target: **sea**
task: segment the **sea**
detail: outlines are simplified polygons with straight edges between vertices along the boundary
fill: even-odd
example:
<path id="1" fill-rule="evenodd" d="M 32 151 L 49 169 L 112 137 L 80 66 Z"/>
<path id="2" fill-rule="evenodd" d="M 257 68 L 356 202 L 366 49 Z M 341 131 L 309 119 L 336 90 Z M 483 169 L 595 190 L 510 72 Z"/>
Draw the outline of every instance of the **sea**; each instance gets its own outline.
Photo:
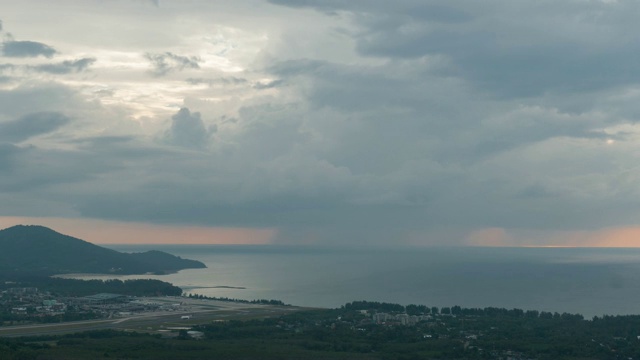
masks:
<path id="1" fill-rule="evenodd" d="M 311 307 L 334 308 L 351 301 L 362 300 L 443 307 L 457 305 L 464 307 L 497 307 L 556 312 L 578 313 L 590 318 L 594 316 L 640 314 L 640 248 L 506 248 L 482 247 L 366 248 L 336 248 L 301 246 L 253 245 L 108 245 L 112 249 L 124 252 L 140 252 L 150 250 L 160 250 L 185 258 L 199 260 L 207 265 L 207 269 L 190 269 L 167 275 L 106 276 L 100 275 L 73 275 L 77 278 L 124 279 L 152 278 L 166 281 L 182 288 L 185 293 L 250 300 L 257 299 L 276 299 L 292 305 Z"/>

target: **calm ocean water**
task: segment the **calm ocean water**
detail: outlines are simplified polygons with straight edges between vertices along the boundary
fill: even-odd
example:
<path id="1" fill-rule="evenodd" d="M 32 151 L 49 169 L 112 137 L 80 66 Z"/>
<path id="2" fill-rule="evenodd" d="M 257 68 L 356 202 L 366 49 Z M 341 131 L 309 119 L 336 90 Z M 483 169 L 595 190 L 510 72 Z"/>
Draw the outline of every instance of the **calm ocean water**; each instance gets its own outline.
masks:
<path id="1" fill-rule="evenodd" d="M 423 304 L 431 306 L 500 307 L 578 313 L 589 316 L 608 314 L 640 314 L 640 249 L 532 248 L 429 248 L 366 250 L 277 246 L 163 245 L 108 246 L 118 251 L 135 252 L 157 249 L 183 257 L 203 261 L 208 269 L 188 270 L 166 276 L 121 276 L 117 278 L 155 278 L 170 282 L 183 288 L 186 292 L 218 297 L 249 299 L 278 299 L 295 305 L 325 307 L 336 307 L 353 300 L 384 301 L 405 304 Z"/>

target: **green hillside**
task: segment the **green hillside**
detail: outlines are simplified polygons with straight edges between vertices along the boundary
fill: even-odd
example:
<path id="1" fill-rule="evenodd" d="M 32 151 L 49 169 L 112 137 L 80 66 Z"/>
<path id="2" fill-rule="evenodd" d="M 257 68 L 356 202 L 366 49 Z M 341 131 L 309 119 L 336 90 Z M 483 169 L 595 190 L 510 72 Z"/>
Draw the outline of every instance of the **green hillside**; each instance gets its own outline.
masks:
<path id="1" fill-rule="evenodd" d="M 41 226 L 32 226 L 18 225 L 0 231 L 0 272 L 33 272 L 53 274 L 74 273 L 102 273 L 125 274 L 166 273 L 191 268 L 206 268 L 204 264 L 198 261 L 185 259 L 159 251 L 129 254 L 107 249 L 73 237 L 61 234 L 51 229 Z"/>

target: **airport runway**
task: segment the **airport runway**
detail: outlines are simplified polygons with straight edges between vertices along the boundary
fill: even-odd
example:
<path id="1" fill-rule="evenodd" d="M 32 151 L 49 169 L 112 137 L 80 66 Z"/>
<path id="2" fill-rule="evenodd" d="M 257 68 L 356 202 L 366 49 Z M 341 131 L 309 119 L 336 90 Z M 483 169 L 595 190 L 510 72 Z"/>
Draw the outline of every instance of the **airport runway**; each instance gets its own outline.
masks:
<path id="1" fill-rule="evenodd" d="M 149 298 L 148 301 L 163 302 L 180 302 L 184 304 L 174 311 L 162 311 L 144 312 L 123 317 L 48 324 L 36 324 L 0 327 L 0 337 L 9 337 L 57 335 L 94 330 L 112 329 L 149 332 L 153 333 L 173 327 L 188 327 L 199 324 L 203 324 L 215 321 L 237 319 L 264 318 L 278 316 L 296 311 L 304 310 L 303 308 L 288 306 L 279 306 L 250 304 L 205 300 L 178 298 Z M 182 319 L 183 316 L 191 316 L 191 319 Z"/>

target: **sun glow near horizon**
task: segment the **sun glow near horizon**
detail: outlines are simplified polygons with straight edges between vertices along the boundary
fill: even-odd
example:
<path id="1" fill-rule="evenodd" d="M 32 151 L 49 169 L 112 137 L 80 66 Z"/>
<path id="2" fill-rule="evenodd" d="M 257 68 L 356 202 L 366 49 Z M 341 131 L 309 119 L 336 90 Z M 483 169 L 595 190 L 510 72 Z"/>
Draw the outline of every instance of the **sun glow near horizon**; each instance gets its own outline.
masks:
<path id="1" fill-rule="evenodd" d="M 18 225 L 39 225 L 49 227 L 58 232 L 97 244 L 187 244 L 202 245 L 206 244 L 219 245 L 269 245 L 275 243 L 279 231 L 275 228 L 212 227 L 180 225 L 164 225 L 148 223 L 112 221 L 93 219 L 45 217 L 0 217 L 0 229 Z M 532 233 L 522 233 L 502 228 L 489 228 L 474 230 L 459 244 L 465 246 L 492 247 L 555 248 L 640 248 L 640 227 L 618 227 L 586 231 L 564 231 Z"/>
<path id="2" fill-rule="evenodd" d="M 516 247 L 539 248 L 640 248 L 640 227 L 632 226 L 614 227 L 592 230 L 555 231 L 525 232 L 512 231 L 504 228 L 488 228 L 472 231 L 467 237 L 466 245 L 489 247 Z"/>
<path id="3" fill-rule="evenodd" d="M 124 222 L 89 219 L 77 219 L 45 217 L 41 218 L 31 217 L 0 217 L 0 227 L 4 229 L 16 225 L 40 225 L 49 227 L 58 232 L 97 244 L 181 244 L 260 245 L 270 244 L 277 233 L 276 229 L 266 228 L 246 228 L 164 225 L 130 222 Z"/>

